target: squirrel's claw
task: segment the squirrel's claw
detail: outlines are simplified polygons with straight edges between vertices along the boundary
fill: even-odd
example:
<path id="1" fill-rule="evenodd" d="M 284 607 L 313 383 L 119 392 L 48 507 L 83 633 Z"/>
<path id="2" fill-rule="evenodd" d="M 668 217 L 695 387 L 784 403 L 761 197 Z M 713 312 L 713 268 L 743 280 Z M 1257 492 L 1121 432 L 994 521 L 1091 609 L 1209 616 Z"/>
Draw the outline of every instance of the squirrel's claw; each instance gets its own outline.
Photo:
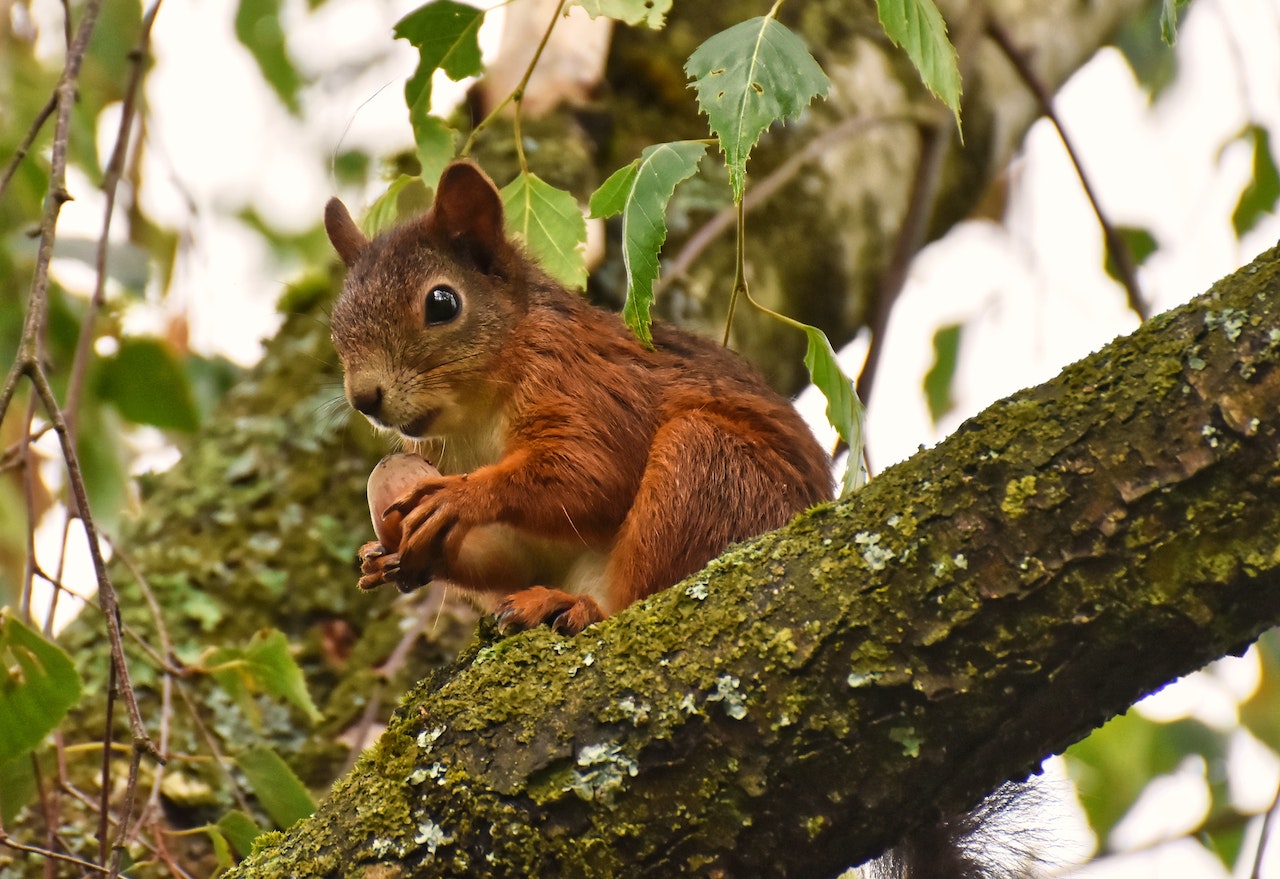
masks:
<path id="1" fill-rule="evenodd" d="M 499 606 L 495 615 L 500 630 L 505 634 L 526 630 L 544 624 L 563 634 L 571 636 L 579 633 L 590 624 L 604 619 L 605 615 L 597 603 L 589 596 L 572 594 L 539 586 L 533 586 L 507 596 Z"/>

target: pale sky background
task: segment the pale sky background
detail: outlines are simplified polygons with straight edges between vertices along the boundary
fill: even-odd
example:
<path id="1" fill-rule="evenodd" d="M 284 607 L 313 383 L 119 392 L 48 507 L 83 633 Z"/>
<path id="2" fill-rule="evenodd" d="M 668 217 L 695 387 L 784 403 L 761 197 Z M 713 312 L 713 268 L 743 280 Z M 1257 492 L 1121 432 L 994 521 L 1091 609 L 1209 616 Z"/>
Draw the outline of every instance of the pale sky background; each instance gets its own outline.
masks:
<path id="1" fill-rule="evenodd" d="M 232 0 L 194 0 L 162 7 L 152 38 L 158 64 L 149 77 L 148 167 L 140 198 L 149 215 L 183 232 L 186 243 L 167 304 L 135 313 L 135 326 L 159 326 L 165 308 L 189 312 L 193 347 L 251 364 L 278 321 L 275 300 L 299 267 L 279 265 L 256 235 L 222 214 L 248 202 L 273 223 L 299 232 L 314 224 L 333 188 L 324 159 L 342 144 L 382 155 L 412 144 L 402 99 L 402 83 L 417 63 L 413 49 L 389 38 L 392 24 L 416 2 L 329 3 L 311 17 L 300 0 L 286 0 L 289 47 L 302 70 L 332 71 L 304 94 L 302 117 L 291 117 L 268 93 L 247 52 L 234 40 Z M 1053 128 L 1041 120 L 1011 167 L 1010 207 L 1004 224 L 964 223 L 916 259 L 891 324 L 867 424 L 878 469 L 936 441 L 996 398 L 1041 381 L 1136 325 L 1119 287 L 1103 274 L 1101 233 Z M 1280 0 L 1196 0 L 1179 33 L 1180 78 L 1153 110 L 1118 53 L 1104 50 L 1058 94 L 1056 105 L 1113 222 L 1150 228 L 1162 247 L 1138 274 L 1157 312 L 1185 301 L 1280 239 L 1280 222 L 1272 215 L 1239 243 L 1230 228 L 1231 211 L 1251 170 L 1251 155 L 1243 143 L 1221 149 L 1250 119 L 1280 133 Z M 1228 660 L 1144 703 L 1143 710 L 1166 719 L 1192 713 L 1218 726 L 1234 724 L 1236 699 L 1250 692 L 1258 674 L 1256 660 Z M 1158 805 L 1127 824 L 1126 843 L 1143 845 L 1192 825 L 1208 804 L 1198 773 L 1183 773 L 1149 796 Z M 933 330 L 952 321 L 964 323 L 955 409 L 935 431 L 918 388 L 931 363 Z M 1158 847 L 1108 870 L 1091 869 L 1089 877 L 1222 877 L 1228 875 L 1199 846 L 1183 843 Z M 1280 779 L 1276 760 L 1241 733 L 1232 790 L 1253 808 L 1266 808 Z M 76 199 L 63 209 L 63 230 L 95 234 L 100 222 L 101 198 L 83 181 L 71 180 Z M 34 11 L 47 39 L 60 35 L 58 3 L 37 0 Z M 865 348 L 855 341 L 841 356 L 855 374 Z M 807 395 L 800 404 L 812 420 L 821 420 L 821 402 Z M 501 15 L 491 15 L 481 39 L 493 42 Z M 63 279 L 74 284 L 77 268 L 59 262 Z M 1271 876 L 1280 876 L 1279 856 L 1269 858 Z M 146 459 L 153 464 L 172 457 L 154 450 Z M 115 136 L 112 117 L 100 127 Z"/>

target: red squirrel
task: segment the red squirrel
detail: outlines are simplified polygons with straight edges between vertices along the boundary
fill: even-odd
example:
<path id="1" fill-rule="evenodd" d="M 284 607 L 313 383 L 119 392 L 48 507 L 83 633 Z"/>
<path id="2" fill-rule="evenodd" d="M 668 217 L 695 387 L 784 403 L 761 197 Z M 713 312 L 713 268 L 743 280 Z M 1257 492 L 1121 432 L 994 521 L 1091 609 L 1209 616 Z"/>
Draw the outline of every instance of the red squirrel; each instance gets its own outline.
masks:
<path id="1" fill-rule="evenodd" d="M 344 368 L 345 397 L 372 422 L 421 445 L 443 475 L 423 480 L 388 509 L 403 515 L 398 553 L 372 542 L 360 549 L 364 590 L 389 581 L 406 592 L 436 578 L 486 597 L 506 630 L 547 624 L 568 635 L 678 581 L 734 543 L 776 528 L 833 494 L 830 460 L 800 416 L 743 359 L 716 342 L 659 322 L 653 326 L 654 348 L 646 348 L 615 314 L 593 306 L 545 274 L 504 231 L 503 203 L 494 183 L 474 164 L 461 160 L 445 168 L 428 213 L 368 241 L 337 198 L 326 205 L 324 226 L 349 275 L 332 312 L 332 338 Z"/>

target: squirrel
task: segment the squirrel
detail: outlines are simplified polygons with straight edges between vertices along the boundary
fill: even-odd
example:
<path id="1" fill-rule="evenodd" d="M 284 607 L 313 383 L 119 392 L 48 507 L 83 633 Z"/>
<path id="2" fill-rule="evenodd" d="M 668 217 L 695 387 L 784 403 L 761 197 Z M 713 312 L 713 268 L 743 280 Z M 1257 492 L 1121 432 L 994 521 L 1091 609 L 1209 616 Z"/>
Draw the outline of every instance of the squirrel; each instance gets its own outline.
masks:
<path id="1" fill-rule="evenodd" d="M 776 528 L 833 494 L 830 459 L 796 411 L 744 359 L 719 343 L 661 322 L 653 324 L 653 349 L 644 346 L 616 314 L 600 309 L 552 279 L 505 234 L 501 194 L 483 171 L 465 159 L 445 168 L 428 213 L 369 241 L 336 197 L 325 206 L 325 230 L 349 273 L 331 315 L 332 339 L 344 369 L 345 396 L 370 422 L 423 445 L 442 475 L 425 479 L 387 509 L 403 515 L 398 553 L 372 541 L 360 550 L 363 589 L 390 582 L 405 592 L 441 579 L 486 599 L 506 631 L 546 624 L 569 635 L 679 581 L 735 543 Z"/>
<path id="2" fill-rule="evenodd" d="M 345 397 L 373 423 L 425 448 L 441 475 L 426 476 L 385 510 L 402 516 L 397 552 L 374 540 L 360 549 L 362 590 L 389 582 L 406 592 L 438 579 L 457 584 L 486 602 L 506 631 L 547 625 L 569 636 L 695 571 L 734 543 L 776 528 L 833 494 L 830 460 L 800 416 L 747 362 L 721 344 L 661 322 L 653 325 L 653 349 L 642 344 L 617 315 L 591 305 L 548 276 L 505 234 L 503 204 L 496 186 L 475 164 L 460 160 L 444 169 L 428 213 L 369 241 L 336 197 L 325 206 L 325 230 L 349 272 L 331 314 L 332 339 L 343 365 Z M 967 815 L 924 828 L 867 869 L 868 875 L 937 879 L 987 879 L 1021 874 L 984 857 L 973 843 L 1014 798 L 1006 793 Z"/>

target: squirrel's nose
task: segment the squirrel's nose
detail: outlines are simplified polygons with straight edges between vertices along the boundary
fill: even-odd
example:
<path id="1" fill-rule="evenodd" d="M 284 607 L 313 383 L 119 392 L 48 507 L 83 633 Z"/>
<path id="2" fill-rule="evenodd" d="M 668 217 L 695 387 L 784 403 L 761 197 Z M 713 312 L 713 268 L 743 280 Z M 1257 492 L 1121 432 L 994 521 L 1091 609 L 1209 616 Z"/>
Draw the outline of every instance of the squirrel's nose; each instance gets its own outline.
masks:
<path id="1" fill-rule="evenodd" d="M 366 416 L 375 418 L 380 409 L 383 398 L 383 389 L 377 384 L 366 387 L 348 387 L 348 397 L 352 407 Z"/>

